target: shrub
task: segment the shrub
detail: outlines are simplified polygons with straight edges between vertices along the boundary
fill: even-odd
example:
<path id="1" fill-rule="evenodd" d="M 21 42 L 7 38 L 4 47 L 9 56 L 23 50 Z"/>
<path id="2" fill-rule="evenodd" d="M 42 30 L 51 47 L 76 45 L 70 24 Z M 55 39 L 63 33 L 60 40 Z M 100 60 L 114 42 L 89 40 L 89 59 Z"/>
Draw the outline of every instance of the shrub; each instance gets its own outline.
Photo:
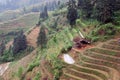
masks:
<path id="1" fill-rule="evenodd" d="M 111 23 L 107 23 L 109 24 L 105 24 L 100 27 L 100 30 L 104 30 L 105 31 L 105 35 L 114 35 L 116 32 L 116 27 Z"/>
<path id="2" fill-rule="evenodd" d="M 12 51 L 7 50 L 9 51 L 5 50 L 3 55 L 0 57 L 0 61 L 3 62 L 9 62 L 14 60 L 13 54 Z"/>
<path id="3" fill-rule="evenodd" d="M 37 73 L 33 80 L 40 80 L 41 74 L 39 73 Z"/>
<path id="4" fill-rule="evenodd" d="M 40 63 L 39 59 L 34 60 L 32 63 L 30 63 L 28 67 L 27 72 L 32 71 L 34 67 L 35 68 L 37 65 L 38 67 Z"/>
<path id="5" fill-rule="evenodd" d="M 34 47 L 30 46 L 28 46 L 26 50 L 26 52 L 32 52 L 34 49 Z"/>
<path id="6" fill-rule="evenodd" d="M 55 54 L 51 54 L 50 59 L 52 67 L 52 72 L 54 75 L 54 80 L 58 80 L 62 72 L 63 64 L 63 63 L 59 58 L 58 60 L 58 56 L 57 53 L 53 53 Z"/>
<path id="7" fill-rule="evenodd" d="M 81 24 L 81 20 L 79 19 L 76 20 L 77 25 L 80 25 Z"/>
<path id="8" fill-rule="evenodd" d="M 103 41 L 109 38 L 113 35 L 116 34 L 117 30 L 117 29 L 112 23 L 108 23 L 108 24 L 101 25 L 98 27 L 97 27 L 93 30 L 91 32 L 88 36 L 87 34 L 87 38 L 91 40 L 93 42 L 95 42 L 99 40 Z"/>
<path id="9" fill-rule="evenodd" d="M 62 61 L 57 58 L 53 58 L 56 59 L 52 62 L 53 66 L 54 78 L 54 80 L 58 80 L 62 73 L 63 64 Z"/>

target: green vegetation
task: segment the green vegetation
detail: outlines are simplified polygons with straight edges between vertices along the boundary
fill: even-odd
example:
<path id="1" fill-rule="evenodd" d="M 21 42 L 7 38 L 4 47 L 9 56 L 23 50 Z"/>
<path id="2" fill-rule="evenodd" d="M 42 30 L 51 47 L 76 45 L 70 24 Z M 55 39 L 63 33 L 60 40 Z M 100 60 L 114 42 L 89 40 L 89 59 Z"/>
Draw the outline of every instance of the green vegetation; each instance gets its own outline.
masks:
<path id="1" fill-rule="evenodd" d="M 40 13 L 40 15 L 37 13 L 25 14 L 24 16 L 12 21 L 5 22 L 0 24 L 0 33 L 3 33 L 7 40 L 7 43 L 10 39 L 10 36 L 16 37 L 14 40 L 13 44 L 13 48 L 10 48 L 10 50 L 2 51 L 2 53 L 0 59 L 1 62 L 6 62 L 20 59 L 35 49 L 31 47 L 27 47 L 26 38 L 23 32 L 17 34 L 19 34 L 17 37 L 16 35 L 19 30 L 27 31 L 28 34 L 31 31 L 27 29 L 30 28 L 36 25 L 36 26 L 40 26 L 40 30 L 37 42 L 38 47 L 37 48 L 37 53 L 35 59 L 30 63 L 29 64 L 25 70 L 25 73 L 24 71 L 22 67 L 19 68 L 17 73 L 16 73 L 19 78 L 23 77 L 23 73 L 28 74 L 26 73 L 34 71 L 35 66 L 36 67 L 46 67 L 44 68 L 53 75 L 54 80 L 58 80 L 62 74 L 62 70 L 65 66 L 62 60 L 61 59 L 61 55 L 68 52 L 72 48 L 73 44 L 73 41 L 74 37 L 80 36 L 79 31 L 82 32 L 86 39 L 88 39 L 92 41 L 92 42 L 101 41 L 108 39 L 112 37 L 117 33 L 120 32 L 119 21 L 119 16 L 117 10 L 115 11 L 112 7 L 116 6 L 114 5 L 110 6 L 112 2 L 107 0 L 106 0 L 105 4 L 104 2 L 99 0 L 91 2 L 91 0 L 78 0 L 77 6 L 75 0 L 69 0 L 67 9 L 65 5 L 62 6 L 62 8 L 56 9 L 56 11 L 53 5 L 48 9 L 48 4 L 43 8 L 43 12 Z M 90 49 L 96 52 L 98 51 L 101 53 L 115 56 L 119 53 L 113 51 L 98 49 Z M 106 79 L 106 77 L 100 73 L 96 71 L 81 68 L 81 71 L 87 73 L 91 73 L 98 76 L 104 78 L 102 79 Z M 39 72 L 34 76 L 33 80 L 40 80 L 42 74 L 43 73 Z M 35 6 L 34 8 L 31 8 L 32 12 L 38 12 L 39 8 Z M 16 18 L 18 17 L 17 12 L 16 15 L 10 17 L 10 18 L 8 16 L 8 19 Z M 24 11 L 25 13 L 29 12 L 24 6 Z M 43 59 L 44 60 L 46 61 L 46 64 L 41 64 Z M 5 45 L 2 44 L 2 46 L 0 46 L 0 48 L 4 49 Z M 50 12 L 46 11 L 48 10 L 55 10 Z M 115 17 L 113 17 L 114 15 L 115 13 Z M 87 57 L 83 59 L 87 59 Z M 104 7 L 105 9 L 102 8 Z M 114 22 L 117 21 L 119 22 Z M 106 64 L 109 65 L 111 64 Z"/>
<path id="2" fill-rule="evenodd" d="M 40 75 L 39 71 L 34 78 L 33 80 L 40 80 L 41 75 Z"/>
<path id="3" fill-rule="evenodd" d="M 26 37 L 23 32 L 24 31 L 20 31 L 16 38 L 14 38 L 13 46 L 12 50 L 13 54 L 16 54 L 20 52 L 21 51 L 25 50 L 27 48 L 27 44 Z"/>
<path id="4" fill-rule="evenodd" d="M 29 64 L 28 69 L 27 67 L 27 72 L 34 70 L 32 69 L 35 68 L 35 67 L 40 65 L 40 56 L 37 56 L 37 58 Z"/>
<path id="5" fill-rule="evenodd" d="M 99 40 L 101 40 L 102 41 L 110 38 L 114 35 L 119 31 L 119 29 L 111 23 L 107 23 L 109 24 L 104 24 L 97 27 L 93 30 L 91 32 L 87 37 L 89 39 L 93 42 L 95 42 Z"/>
<path id="6" fill-rule="evenodd" d="M 5 48 L 5 44 L 3 40 L 0 42 L 0 55 L 3 55 Z"/>
<path id="7" fill-rule="evenodd" d="M 18 70 L 17 75 L 20 79 L 21 78 L 23 73 L 23 68 L 21 66 Z"/>
<path id="8" fill-rule="evenodd" d="M 41 26 L 39 34 L 37 41 L 37 45 L 41 47 L 41 49 L 46 47 L 47 41 L 46 31 L 45 26 Z"/>
<path id="9" fill-rule="evenodd" d="M 5 50 L 2 56 L 0 56 L 0 63 L 13 61 L 14 59 L 12 51 L 8 50 Z"/>
<path id="10" fill-rule="evenodd" d="M 74 25 L 76 24 L 77 15 L 76 2 L 75 0 L 69 0 L 68 5 L 68 9 L 67 18 L 69 22 L 69 23 L 71 26 L 72 28 L 73 26 Z"/>

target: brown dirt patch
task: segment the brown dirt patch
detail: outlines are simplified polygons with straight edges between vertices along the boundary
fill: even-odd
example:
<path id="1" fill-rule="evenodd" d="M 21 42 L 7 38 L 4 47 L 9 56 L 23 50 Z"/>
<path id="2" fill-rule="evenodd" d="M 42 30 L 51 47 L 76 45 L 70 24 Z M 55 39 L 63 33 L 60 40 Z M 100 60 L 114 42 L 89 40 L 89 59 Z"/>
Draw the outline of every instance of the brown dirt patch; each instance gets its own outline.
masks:
<path id="1" fill-rule="evenodd" d="M 37 47 L 37 44 L 36 44 L 39 33 L 40 29 L 40 27 L 36 27 L 27 35 L 27 39 L 28 45 L 35 47 Z"/>

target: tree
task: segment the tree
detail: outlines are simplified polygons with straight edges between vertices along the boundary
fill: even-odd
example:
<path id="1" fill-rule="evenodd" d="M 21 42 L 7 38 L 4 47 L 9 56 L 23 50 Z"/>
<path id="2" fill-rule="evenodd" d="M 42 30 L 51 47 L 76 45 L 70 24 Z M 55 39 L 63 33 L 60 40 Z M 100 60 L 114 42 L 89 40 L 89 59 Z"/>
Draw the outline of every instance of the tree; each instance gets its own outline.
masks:
<path id="1" fill-rule="evenodd" d="M 16 54 L 20 52 L 21 51 L 25 50 L 27 48 L 27 44 L 26 37 L 23 32 L 22 29 L 17 36 L 18 37 L 14 38 L 13 47 L 12 51 L 13 49 L 13 54 Z"/>
<path id="2" fill-rule="evenodd" d="M 38 35 L 37 45 L 41 47 L 41 49 L 46 47 L 47 42 L 47 38 L 46 34 L 45 27 L 42 25 L 40 29 L 39 36 Z"/>
<path id="3" fill-rule="evenodd" d="M 0 56 L 2 56 L 5 50 L 5 44 L 3 40 L 2 40 L 0 44 Z"/>
<path id="4" fill-rule="evenodd" d="M 46 19 L 47 18 L 48 18 L 47 6 L 45 6 L 44 9 L 40 14 L 40 18 Z"/>
<path id="5" fill-rule="evenodd" d="M 96 9 L 98 14 L 97 17 L 98 20 L 104 23 L 112 22 L 113 20 L 114 13 L 115 5 L 114 1 L 112 0 L 98 0 L 97 2 Z"/>
<path id="6" fill-rule="evenodd" d="M 78 0 L 78 4 L 77 5 L 79 9 L 82 9 L 84 5 L 84 0 Z"/>
<path id="7" fill-rule="evenodd" d="M 44 9 L 40 14 L 39 20 L 37 25 L 39 26 L 41 23 L 41 19 L 43 21 L 47 19 L 48 17 L 47 5 L 46 7 L 45 5 Z"/>
<path id="8" fill-rule="evenodd" d="M 120 0 L 115 0 L 115 5 L 116 3 L 115 9 L 116 11 L 120 10 Z"/>
<path id="9" fill-rule="evenodd" d="M 93 8 L 92 1 L 90 0 L 78 0 L 78 8 L 82 10 L 80 11 L 82 11 L 85 18 L 90 18 L 92 14 L 93 10 Z"/>
<path id="10" fill-rule="evenodd" d="M 68 9 L 67 18 L 71 26 L 71 27 L 76 24 L 77 14 L 76 4 L 75 0 L 69 0 L 68 5 Z"/>

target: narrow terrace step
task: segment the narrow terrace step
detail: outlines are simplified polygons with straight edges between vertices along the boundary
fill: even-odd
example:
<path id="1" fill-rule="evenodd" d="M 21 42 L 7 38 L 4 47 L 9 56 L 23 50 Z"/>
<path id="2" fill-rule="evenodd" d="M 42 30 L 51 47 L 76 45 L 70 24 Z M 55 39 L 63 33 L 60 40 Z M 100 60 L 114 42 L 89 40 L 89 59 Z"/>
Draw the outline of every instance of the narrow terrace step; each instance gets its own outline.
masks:
<path id="1" fill-rule="evenodd" d="M 90 52 L 85 52 L 85 54 L 95 58 L 105 60 L 109 62 L 113 62 L 111 63 L 116 64 L 120 65 L 120 59 L 118 58 L 116 58 L 112 56 L 101 54 L 96 52 L 88 51 Z"/>
<path id="2" fill-rule="evenodd" d="M 85 79 L 78 77 L 74 75 L 72 75 L 68 73 L 64 73 L 65 77 L 66 76 L 70 78 L 67 80 L 88 80 L 86 79 Z"/>
<path id="3" fill-rule="evenodd" d="M 92 52 L 95 52 L 108 55 L 114 56 L 118 58 L 120 58 L 120 52 L 111 50 L 110 49 L 98 48 L 94 48 L 90 49 Z"/>
<path id="4" fill-rule="evenodd" d="M 91 62 L 97 64 L 103 65 L 117 70 L 120 71 L 120 66 L 116 65 L 106 61 L 99 59 L 91 57 L 86 55 L 82 55 L 82 60 L 87 62 Z"/>
<path id="5" fill-rule="evenodd" d="M 77 64 L 74 64 L 72 68 L 76 69 L 77 70 L 88 74 L 92 74 L 99 77 L 104 80 L 108 79 L 107 78 L 104 73 L 104 72 L 100 70 L 87 67 L 84 67 Z"/>
<path id="6" fill-rule="evenodd" d="M 102 47 L 107 49 L 111 49 L 116 51 L 120 51 L 120 46 L 116 46 L 111 44 L 103 44 Z"/>
<path id="7" fill-rule="evenodd" d="M 100 78 L 94 75 L 85 73 L 72 68 L 67 68 L 69 69 L 66 69 L 65 73 L 67 73 L 81 78 L 88 80 L 102 80 Z"/>
<path id="8" fill-rule="evenodd" d="M 120 46 L 120 45 L 118 41 L 111 41 L 107 44 L 115 45 L 116 46 Z"/>
<path id="9" fill-rule="evenodd" d="M 83 62 L 81 62 L 83 67 L 86 67 L 98 70 L 102 71 L 102 72 L 108 79 L 110 76 L 110 69 L 107 68 L 103 66 L 93 64 L 82 61 Z"/>
<path id="10" fill-rule="evenodd" d="M 107 70 L 108 73 L 109 73 L 110 76 L 108 80 L 110 79 L 110 80 L 120 80 L 120 76 L 119 76 L 119 73 L 118 70 L 115 69 L 116 68 L 109 67 L 105 65 L 103 63 L 98 63 L 96 60 L 91 59 L 87 58 L 88 60 L 86 60 L 86 57 L 84 57 L 82 55 L 80 55 L 80 58 L 81 58 L 82 62 L 84 62 L 90 64 L 98 66 L 103 67 L 107 69 L 105 71 Z M 84 58 L 82 59 L 82 57 Z M 84 60 L 84 61 L 83 60 Z"/>

